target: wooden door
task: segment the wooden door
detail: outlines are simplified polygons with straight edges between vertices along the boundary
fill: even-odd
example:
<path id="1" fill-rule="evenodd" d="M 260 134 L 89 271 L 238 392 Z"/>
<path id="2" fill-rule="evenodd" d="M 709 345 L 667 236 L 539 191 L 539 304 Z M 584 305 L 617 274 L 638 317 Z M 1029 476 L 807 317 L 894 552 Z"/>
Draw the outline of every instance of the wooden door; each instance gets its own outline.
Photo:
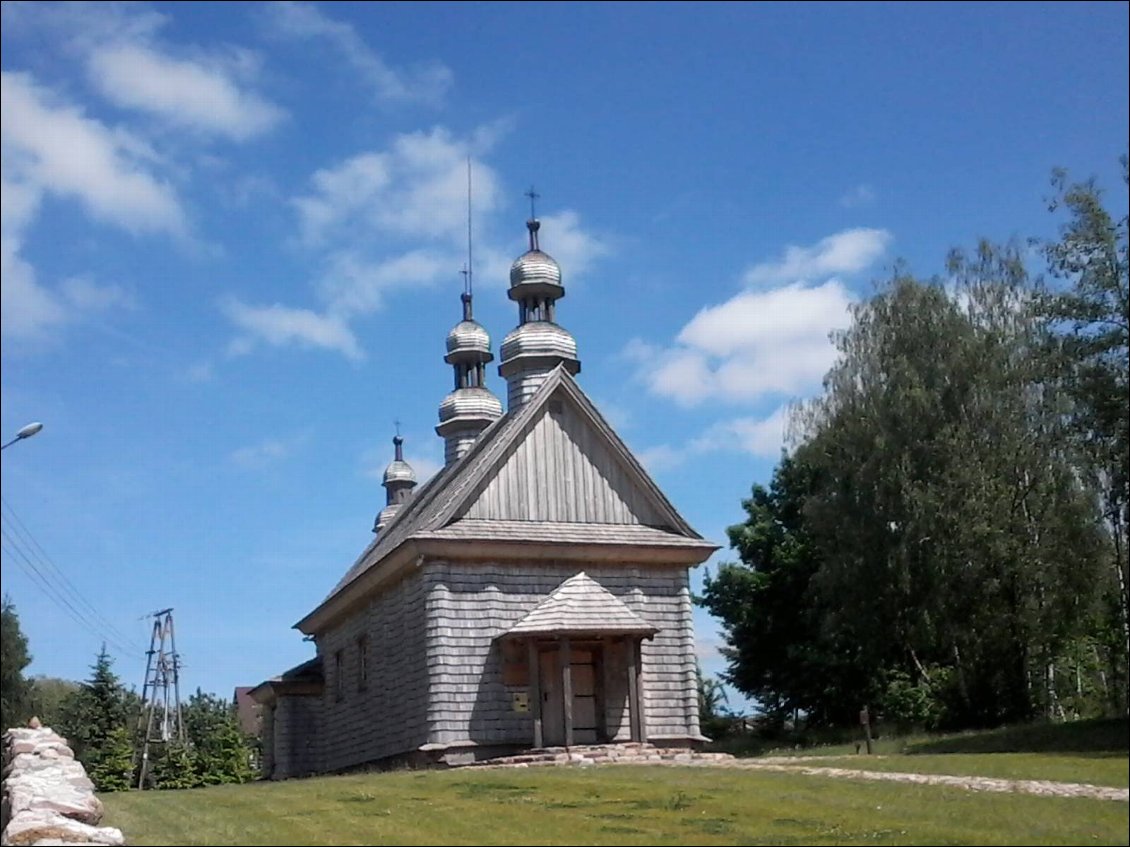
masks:
<path id="1" fill-rule="evenodd" d="M 539 652 L 539 682 L 541 697 L 541 709 L 543 745 L 547 747 L 560 746 L 565 744 L 564 715 L 558 657 L 559 651 L 555 648 Z"/>
<path id="2" fill-rule="evenodd" d="M 596 744 L 602 731 L 598 721 L 598 680 L 596 656 L 594 650 L 573 650 L 571 657 L 572 687 L 573 697 L 572 709 L 574 742 L 580 744 Z"/>
<path id="3" fill-rule="evenodd" d="M 570 651 L 572 732 L 573 744 L 591 744 L 600 742 L 604 735 L 603 727 L 600 652 L 595 649 L 575 649 Z M 539 679 L 543 741 L 544 747 L 561 746 L 566 743 L 565 720 L 561 666 L 561 651 L 554 647 L 539 652 Z"/>

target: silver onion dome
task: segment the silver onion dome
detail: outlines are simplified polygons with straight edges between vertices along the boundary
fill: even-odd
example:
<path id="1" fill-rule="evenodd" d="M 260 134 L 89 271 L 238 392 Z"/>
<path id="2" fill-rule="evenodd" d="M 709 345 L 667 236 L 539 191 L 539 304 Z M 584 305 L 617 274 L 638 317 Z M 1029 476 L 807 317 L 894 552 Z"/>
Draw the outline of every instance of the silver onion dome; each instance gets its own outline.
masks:
<path id="1" fill-rule="evenodd" d="M 502 416 L 502 407 L 500 401 L 490 390 L 483 388 L 460 388 L 449 393 L 439 405 L 439 419 L 441 424 L 457 418 L 489 419 L 494 420 Z"/>
<path id="2" fill-rule="evenodd" d="M 378 514 L 373 531 L 376 532 L 386 527 L 398 513 L 402 505 L 401 503 L 394 503 L 387 506 Z"/>
<path id="3" fill-rule="evenodd" d="M 454 354 L 470 353 L 490 355 L 490 340 L 489 335 L 486 331 L 476 320 L 463 320 L 454 327 L 446 337 L 446 350 L 449 355 Z"/>
<path id="4" fill-rule="evenodd" d="M 556 286 L 562 286 L 560 268 L 554 259 L 539 249 L 531 249 L 513 262 L 510 271 L 510 284 L 512 288 L 517 286 L 531 284 L 546 284 Z"/>
<path id="5" fill-rule="evenodd" d="M 532 321 L 520 325 L 510 332 L 503 341 L 500 349 L 502 360 L 505 362 L 519 356 L 551 356 L 569 359 L 577 359 L 577 344 L 571 333 L 554 323 L 547 321 Z"/>
<path id="6" fill-rule="evenodd" d="M 416 477 L 412 467 L 405 461 L 398 459 L 390 463 L 386 469 L 383 476 L 383 483 L 387 485 L 392 482 L 407 482 L 416 483 Z"/>

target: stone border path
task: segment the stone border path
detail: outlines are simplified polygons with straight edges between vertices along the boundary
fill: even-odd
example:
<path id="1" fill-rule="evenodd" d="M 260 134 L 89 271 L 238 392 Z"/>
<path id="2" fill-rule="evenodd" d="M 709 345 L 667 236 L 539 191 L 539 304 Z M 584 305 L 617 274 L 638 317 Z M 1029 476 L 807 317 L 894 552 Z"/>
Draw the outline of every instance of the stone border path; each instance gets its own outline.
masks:
<path id="1" fill-rule="evenodd" d="M 633 743 L 629 744 L 589 745 L 570 748 L 551 748 L 460 766 L 467 769 L 522 768 L 542 766 L 587 767 L 610 764 L 703 767 L 794 773 L 824 777 L 937 785 L 998 793 L 1020 793 L 1041 796 L 1081 797 L 1130 803 L 1130 789 L 1087 784 L 1038 780 L 1014 780 L 988 777 L 879 771 L 860 769 L 820 766 L 812 763 L 836 757 L 804 756 L 786 757 L 736 758 L 728 754 L 657 748 L 648 744 Z"/>
<path id="2" fill-rule="evenodd" d="M 1013 780 L 987 777 L 878 771 L 818 766 L 810 764 L 787 764 L 779 759 L 736 759 L 731 762 L 687 763 L 693 766 L 705 766 L 778 772 L 792 772 L 808 775 L 876 781 L 888 781 L 957 787 L 969 790 L 1003 793 L 1022 793 L 1042 796 L 1081 797 L 1126 802 L 1130 801 L 1130 789 L 1044 780 Z M 819 757 L 806 757 L 808 763 Z"/>

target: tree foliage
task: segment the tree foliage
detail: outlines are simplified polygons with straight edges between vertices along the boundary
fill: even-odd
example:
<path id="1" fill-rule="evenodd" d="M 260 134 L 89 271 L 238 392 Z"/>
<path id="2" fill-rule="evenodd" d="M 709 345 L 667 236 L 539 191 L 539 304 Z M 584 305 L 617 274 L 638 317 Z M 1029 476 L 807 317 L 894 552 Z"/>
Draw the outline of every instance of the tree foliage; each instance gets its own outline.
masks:
<path id="1" fill-rule="evenodd" d="M 232 704 L 221 698 L 198 690 L 191 696 L 184 710 L 184 719 L 195 770 L 201 785 L 209 785 L 245 782 L 252 777 L 250 762 L 251 749 L 239 723 Z"/>
<path id="2" fill-rule="evenodd" d="M 919 280 L 900 269 L 872 297 L 854 306 L 851 326 L 835 338 L 840 358 L 825 378 L 823 395 L 794 411 L 795 448 L 779 464 L 768 487 L 756 486 L 743 505 L 748 518 L 728 531 L 740 562 L 726 564 L 706 580 L 702 603 L 722 620 L 727 637 L 728 680 L 778 719 L 800 712 L 816 723 L 849 723 L 863 704 L 877 705 L 888 718 L 906 724 L 972 726 L 1125 707 L 1127 637 L 1126 572 L 1128 401 L 1126 218 L 1107 214 L 1093 183 L 1070 185 L 1058 174 L 1059 205 L 1070 216 L 1058 240 L 1042 245 L 1058 288 L 1030 276 L 1022 248 L 981 243 L 972 251 L 951 253 L 945 279 Z"/>
<path id="3" fill-rule="evenodd" d="M 98 791 L 127 790 L 133 782 L 134 748 L 131 728 L 136 714 L 135 701 L 122 685 L 112 667 L 113 662 L 103 645 L 92 667 L 91 677 L 63 702 L 59 730 L 68 740 L 76 756 L 84 765 Z"/>
<path id="4" fill-rule="evenodd" d="M 22 671 L 31 663 L 27 640 L 20 627 L 19 618 L 14 606 L 6 595 L 0 607 L 0 730 L 22 724 L 30 717 L 30 686 Z"/>

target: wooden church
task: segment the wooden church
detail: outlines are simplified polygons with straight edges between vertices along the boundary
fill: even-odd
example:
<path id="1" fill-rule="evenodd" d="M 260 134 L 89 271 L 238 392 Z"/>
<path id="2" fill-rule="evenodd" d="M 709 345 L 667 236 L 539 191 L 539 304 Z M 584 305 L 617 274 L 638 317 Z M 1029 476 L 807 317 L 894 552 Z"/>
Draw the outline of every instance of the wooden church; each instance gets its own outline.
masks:
<path id="1" fill-rule="evenodd" d="M 460 764 L 534 748 L 642 741 L 666 747 L 693 747 L 701 741 L 689 571 L 718 549 L 691 529 L 574 380 L 580 369 L 575 339 L 556 322 L 556 304 L 565 294 L 557 262 L 539 248 L 539 221 L 528 221 L 530 247 L 511 267 L 509 297 L 517 303 L 519 323 L 502 342 L 499 373 L 507 382 L 507 411 L 486 385 L 486 365 L 493 360 L 488 333 L 473 317 L 471 292 L 462 294 L 463 318 L 447 336 L 445 360 L 454 370 L 454 390 L 440 403 L 437 432 L 445 441 L 445 467 L 421 487 L 402 455 L 402 439 L 394 438 L 395 457 L 384 474 L 388 505 L 377 516 L 374 539 L 324 600 L 295 625 L 317 645 L 315 658 L 253 688 L 252 695 L 263 707 L 262 731 L 264 775 L 277 779 L 383 763 Z"/>

